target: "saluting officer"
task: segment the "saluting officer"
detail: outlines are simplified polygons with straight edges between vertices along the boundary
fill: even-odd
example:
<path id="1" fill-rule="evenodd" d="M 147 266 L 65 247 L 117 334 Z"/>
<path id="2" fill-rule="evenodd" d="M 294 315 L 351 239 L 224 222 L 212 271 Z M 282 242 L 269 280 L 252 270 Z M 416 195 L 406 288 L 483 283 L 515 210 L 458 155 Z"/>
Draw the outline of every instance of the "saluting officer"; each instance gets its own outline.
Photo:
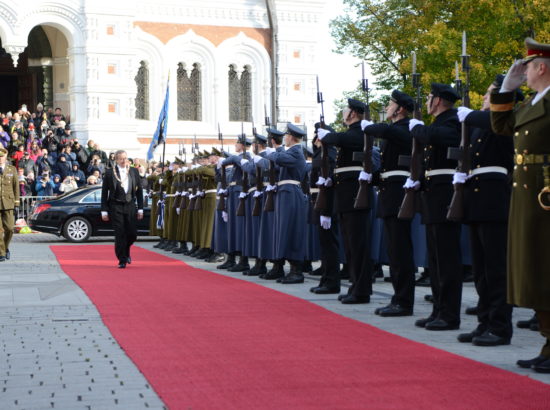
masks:
<path id="1" fill-rule="evenodd" d="M 7 158 L 8 152 L 5 148 L 0 147 L 0 234 L 0 262 L 10 259 L 9 245 L 13 235 L 14 219 L 14 209 L 19 206 L 20 199 L 19 184 L 15 167 L 7 163 Z"/>
<path id="2" fill-rule="evenodd" d="M 416 326 L 435 331 L 458 329 L 460 324 L 460 310 L 462 290 L 461 250 L 460 246 L 461 224 L 447 220 L 446 215 L 453 193 L 453 186 L 452 182 L 457 162 L 447 158 L 448 147 L 458 147 L 460 142 L 460 125 L 454 104 L 460 97 L 452 87 L 446 84 L 432 83 L 426 104 L 428 113 L 436 118 L 430 126 L 425 126 L 422 121 L 411 119 L 408 125 L 413 137 L 424 145 L 423 162 L 425 173 L 421 189 L 422 221 L 426 227 L 428 254 L 428 264 L 434 301 L 431 315 L 427 318 L 420 319 L 415 322 Z M 411 188 L 417 185 L 413 182 Z"/>
<path id="3" fill-rule="evenodd" d="M 532 368 L 537 372 L 550 373 L 550 270 L 547 260 L 550 226 L 550 92 L 550 45 L 539 43 L 528 37 L 525 41 L 527 56 L 524 60 L 514 63 L 508 72 L 499 93 L 492 93 L 491 98 L 491 119 L 493 130 L 499 134 L 514 135 L 515 159 L 508 236 L 508 302 L 520 306 L 534 309 L 537 315 L 540 331 L 547 341 L 538 356 L 529 360 L 520 360 L 516 363 L 521 367 Z M 526 85 L 537 92 L 514 110 L 514 90 L 526 80 Z"/>

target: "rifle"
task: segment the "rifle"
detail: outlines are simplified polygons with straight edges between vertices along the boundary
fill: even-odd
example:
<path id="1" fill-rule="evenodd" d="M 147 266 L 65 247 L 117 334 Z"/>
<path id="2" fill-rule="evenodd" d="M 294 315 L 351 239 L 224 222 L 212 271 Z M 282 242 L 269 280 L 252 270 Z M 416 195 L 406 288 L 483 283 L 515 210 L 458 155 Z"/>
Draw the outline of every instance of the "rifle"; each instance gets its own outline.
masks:
<path id="1" fill-rule="evenodd" d="M 364 180 L 359 180 L 359 189 L 354 204 L 354 209 L 368 209 L 370 205 L 369 186 L 369 182 Z M 372 162 L 373 136 L 365 132 L 364 135 L 363 162 L 362 164 L 364 172 L 371 174 L 373 169 Z M 362 78 L 361 85 L 366 97 L 366 107 L 364 115 L 364 119 L 371 121 L 369 102 L 369 96 L 368 79 L 365 78 L 364 67 L 364 63 L 362 63 Z"/>
<path id="2" fill-rule="evenodd" d="M 235 214 L 238 216 L 245 216 L 246 197 L 239 197 L 239 204 Z M 242 193 L 248 193 L 249 188 L 248 173 L 243 171 L 242 172 Z M 244 125 L 245 124 L 241 123 L 242 136 L 243 142 L 242 141 L 243 147 L 243 159 L 246 159 L 246 135 L 244 132 Z"/>
<path id="3" fill-rule="evenodd" d="M 326 180 L 329 176 L 329 169 L 330 165 L 329 162 L 328 149 L 321 140 L 321 167 L 320 171 L 322 177 Z M 319 192 L 317 195 L 316 201 L 314 206 L 314 210 L 321 212 L 327 208 L 327 198 L 326 187 L 324 184 L 319 186 Z M 319 80 L 318 75 L 316 79 L 317 89 L 317 103 L 321 105 L 320 124 L 321 128 L 325 127 L 324 110 L 324 101 L 322 93 L 319 87 Z"/>
<path id="4" fill-rule="evenodd" d="M 256 176 L 256 192 L 261 192 L 263 188 L 263 174 L 261 166 L 255 166 Z M 261 197 L 257 193 L 254 199 L 254 204 L 252 212 L 252 216 L 260 216 L 261 212 L 262 204 Z M 253 136 L 256 137 L 256 129 L 252 118 L 252 128 Z M 256 141 L 255 155 L 258 155 L 258 145 Z"/>
<path id="5" fill-rule="evenodd" d="M 469 90 L 470 74 L 469 56 L 466 50 L 466 32 L 463 32 L 462 55 L 461 54 L 462 64 L 462 69 L 465 73 L 466 81 L 462 84 L 458 74 L 458 63 L 456 66 L 456 83 L 457 91 L 462 90 L 462 98 L 463 106 L 468 107 L 470 106 Z M 470 153 L 470 137 L 468 128 L 464 122 L 461 123 L 461 141 L 458 154 L 458 172 L 469 174 L 471 168 Z M 446 216 L 448 220 L 458 222 L 462 220 L 464 215 L 464 194 L 463 192 L 464 184 L 454 184 L 454 190 L 452 199 Z M 455 156 L 452 153 L 453 149 L 449 148 L 451 158 Z"/>
<path id="6" fill-rule="evenodd" d="M 266 212 L 274 212 L 274 191 L 266 191 L 266 199 L 263 211 Z M 273 186 L 276 184 L 276 171 L 274 162 L 270 160 L 269 165 L 269 184 Z M 270 122 L 270 118 L 267 114 L 267 109 L 264 104 L 265 126 L 269 128 L 271 126 Z M 273 139 L 269 131 L 267 137 L 268 143 L 268 147 L 273 148 Z"/>
<path id="7" fill-rule="evenodd" d="M 219 196 L 219 202 L 218 200 L 217 210 L 222 211 L 226 211 L 226 194 L 222 192 Z M 227 188 L 227 178 L 226 169 L 224 165 L 222 165 L 221 170 L 221 188 L 224 192 Z M 218 125 L 218 139 L 221 143 L 222 155 L 224 151 L 223 146 L 223 136 L 221 132 L 219 122 Z"/>
<path id="8" fill-rule="evenodd" d="M 191 177 L 191 186 L 192 190 L 191 194 L 194 197 L 190 199 L 188 204 L 188 208 L 187 209 L 191 211 L 196 209 L 195 208 L 196 201 L 197 187 L 197 183 L 194 172 L 192 172 Z"/>
<path id="9" fill-rule="evenodd" d="M 398 219 L 412 220 L 416 212 L 417 192 L 413 187 L 406 190 L 398 215 Z M 419 181 L 422 168 L 422 149 L 421 145 L 417 140 L 413 138 L 411 155 L 410 160 L 410 178 L 414 181 Z M 413 117 L 421 121 L 422 117 L 421 109 L 422 103 L 420 74 L 416 72 L 416 55 L 413 51 L 412 85 L 416 90 L 416 96 L 414 106 L 414 112 Z"/>

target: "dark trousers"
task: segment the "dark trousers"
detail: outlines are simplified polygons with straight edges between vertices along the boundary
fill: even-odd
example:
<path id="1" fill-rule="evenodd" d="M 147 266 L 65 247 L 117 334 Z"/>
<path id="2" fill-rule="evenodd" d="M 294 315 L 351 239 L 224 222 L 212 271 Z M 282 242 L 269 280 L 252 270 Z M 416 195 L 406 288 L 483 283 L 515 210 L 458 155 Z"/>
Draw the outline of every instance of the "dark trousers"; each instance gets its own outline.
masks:
<path id="1" fill-rule="evenodd" d="M 432 293 L 434 299 L 432 315 L 433 318 L 442 319 L 453 325 L 460 325 L 460 311 L 462 288 L 462 270 L 460 240 L 461 230 L 461 224 L 452 222 L 442 222 L 444 223 L 426 224 L 426 231 L 428 255 L 428 262 Z"/>
<path id="2" fill-rule="evenodd" d="M 550 311 L 536 310 L 537 317 L 539 324 L 540 332 L 545 339 L 545 344 L 542 349 L 540 354 L 546 358 L 550 359 Z"/>
<path id="3" fill-rule="evenodd" d="M 370 297 L 372 290 L 372 270 L 371 247 L 371 224 L 370 211 L 353 211 L 340 214 L 340 223 L 343 243 L 347 262 L 352 284 L 347 293 L 357 297 Z"/>
<path id="4" fill-rule="evenodd" d="M 472 260 L 472 266 L 476 289 L 479 296 L 478 311 L 479 328 L 483 331 L 488 330 L 501 337 L 511 338 L 513 330 L 511 319 L 512 315 L 512 305 L 506 303 L 507 289 L 506 262 L 507 238 L 507 223 L 503 222 L 470 223 L 470 236 Z"/>
<path id="5" fill-rule="evenodd" d="M 413 253 L 413 246 L 411 236 L 411 221 L 401 220 L 396 217 L 388 217 L 384 219 L 384 230 L 388 253 L 391 279 L 394 290 L 394 295 L 390 303 L 402 306 L 408 309 L 412 309 L 414 304 L 415 282 L 415 269 Z"/>
<path id="6" fill-rule="evenodd" d="M 321 261 L 323 269 L 323 273 L 320 282 L 320 286 L 335 287 L 340 287 L 340 267 L 339 260 L 338 219 L 333 215 L 331 222 L 331 229 L 323 229 L 320 225 L 318 226 L 321 251 Z"/>
<path id="7" fill-rule="evenodd" d="M 137 238 L 136 217 L 136 213 L 137 213 L 135 204 L 132 202 L 124 204 L 112 202 L 110 206 L 109 215 L 113 228 L 115 236 L 115 252 L 116 256 L 120 262 L 126 262 L 128 257 L 130 256 L 130 248 Z"/>

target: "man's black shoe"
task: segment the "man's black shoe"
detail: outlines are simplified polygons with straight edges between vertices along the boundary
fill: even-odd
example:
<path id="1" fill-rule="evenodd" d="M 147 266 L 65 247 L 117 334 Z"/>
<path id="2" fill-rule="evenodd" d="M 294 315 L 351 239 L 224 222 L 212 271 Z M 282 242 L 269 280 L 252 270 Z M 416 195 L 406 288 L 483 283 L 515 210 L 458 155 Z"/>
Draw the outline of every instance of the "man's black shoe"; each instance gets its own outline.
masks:
<path id="1" fill-rule="evenodd" d="M 339 300 L 337 301 L 342 301 L 342 300 L 350 295 L 346 294 L 340 294 L 337 299 Z"/>
<path id="2" fill-rule="evenodd" d="M 195 250 L 188 255 L 190 257 L 196 257 L 201 253 L 202 249 L 197 246 Z"/>
<path id="3" fill-rule="evenodd" d="M 6 260 L 10 260 L 11 258 L 11 254 L 9 249 L 6 250 L 6 254 L 5 256 Z"/>
<path id="4" fill-rule="evenodd" d="M 379 315 L 382 310 L 391 306 L 393 305 L 391 303 L 387 305 L 382 307 L 376 308 L 374 312 L 377 315 Z"/>
<path id="5" fill-rule="evenodd" d="M 537 331 L 537 333 L 540 329 L 538 321 L 537 323 L 532 323 L 529 328 L 529 329 L 533 331 Z"/>
<path id="6" fill-rule="evenodd" d="M 242 272 L 250 269 L 250 268 L 249 264 L 243 264 L 239 263 L 235 265 L 234 266 L 227 269 L 230 272 Z"/>
<path id="7" fill-rule="evenodd" d="M 164 244 L 165 240 L 164 238 L 161 238 L 159 242 L 152 247 L 156 248 L 160 248 L 160 246 Z"/>
<path id="8" fill-rule="evenodd" d="M 336 294 L 340 293 L 340 287 L 336 287 L 318 286 L 313 292 L 313 293 L 318 294 Z"/>
<path id="9" fill-rule="evenodd" d="M 550 359 L 548 359 L 544 361 L 533 366 L 533 368 L 536 372 L 541 373 L 550 373 Z"/>
<path id="10" fill-rule="evenodd" d="M 462 333 L 457 336 L 457 340 L 461 343 L 471 343 L 474 337 L 480 336 L 484 333 L 481 329 L 475 328 L 472 332 L 466 333 Z"/>
<path id="11" fill-rule="evenodd" d="M 131 264 L 132 260 L 131 262 L 131 258 L 129 255 L 126 260 L 127 265 L 128 264 Z"/>
<path id="12" fill-rule="evenodd" d="M 521 320 L 516 323 L 517 328 L 530 329 L 531 324 L 535 323 L 538 324 L 538 321 L 536 315 L 533 315 L 530 319 L 526 320 Z"/>
<path id="13" fill-rule="evenodd" d="M 269 280 L 276 280 L 280 278 L 284 277 L 284 272 L 282 272 L 279 270 L 274 270 L 272 269 L 264 275 L 261 276 L 262 279 Z"/>
<path id="14" fill-rule="evenodd" d="M 415 281 L 415 285 L 421 287 L 430 287 L 431 285 L 430 278 L 427 276 L 421 276 L 420 278 Z"/>
<path id="15" fill-rule="evenodd" d="M 172 253 L 177 254 L 182 254 L 184 253 L 186 249 L 182 247 L 178 247 L 174 249 L 173 248 Z"/>
<path id="16" fill-rule="evenodd" d="M 489 331 L 485 331 L 482 335 L 476 336 L 472 339 L 472 343 L 477 346 L 488 346 L 509 345 L 510 343 L 510 338 L 501 337 Z"/>
<path id="17" fill-rule="evenodd" d="M 120 269 L 126 268 L 126 262 L 121 262 L 123 261 L 119 262 L 118 267 Z"/>
<path id="18" fill-rule="evenodd" d="M 312 287 L 308 290 L 312 293 L 315 293 L 315 290 L 320 288 L 322 286 L 315 286 L 313 287 Z"/>
<path id="19" fill-rule="evenodd" d="M 323 270 L 322 266 L 310 272 L 310 275 L 315 276 L 322 276 L 323 272 Z"/>
<path id="20" fill-rule="evenodd" d="M 225 258 L 223 254 L 219 253 L 215 253 L 213 254 L 205 260 L 206 262 L 210 263 L 214 263 L 223 262 Z"/>
<path id="21" fill-rule="evenodd" d="M 454 330 L 459 329 L 459 325 L 457 324 L 452 324 L 442 319 L 436 319 L 432 321 L 427 323 L 426 322 L 425 329 L 428 330 L 433 331 L 437 331 Z"/>
<path id="22" fill-rule="evenodd" d="M 424 295 L 424 300 L 428 302 L 433 303 L 434 301 L 433 295 L 431 294 L 426 294 L 428 295 Z"/>
<path id="23" fill-rule="evenodd" d="M 313 270 L 311 262 L 304 262 L 302 266 L 302 272 L 311 274 L 310 273 L 314 271 Z"/>
<path id="24" fill-rule="evenodd" d="M 212 251 L 208 248 L 204 248 L 197 254 L 196 258 L 199 259 L 205 259 L 209 257 L 211 255 Z"/>
<path id="25" fill-rule="evenodd" d="M 519 367 L 524 368 L 531 368 L 537 365 L 549 360 L 547 357 L 540 355 L 532 359 L 524 360 L 518 360 L 516 363 Z"/>
<path id="26" fill-rule="evenodd" d="M 0 255 L 0 262 L 6 261 L 6 257 L 2 255 Z"/>
<path id="27" fill-rule="evenodd" d="M 303 274 L 293 273 L 289 273 L 288 275 L 282 278 L 281 279 L 280 283 L 285 284 L 297 284 L 304 283 L 304 278 Z"/>
<path id="28" fill-rule="evenodd" d="M 435 318 L 432 316 L 430 316 L 426 318 L 422 318 L 415 321 L 415 326 L 423 328 L 427 325 L 426 324 L 434 320 Z"/>
<path id="29" fill-rule="evenodd" d="M 199 249 L 199 247 L 197 246 L 192 246 L 188 251 L 184 251 L 183 255 L 190 256 L 194 253 L 198 251 Z"/>
<path id="30" fill-rule="evenodd" d="M 395 304 L 390 304 L 390 305 L 380 310 L 379 315 L 383 317 L 391 317 L 408 316 L 412 316 L 413 314 L 413 310 L 409 308 L 405 308 L 399 305 Z"/>
<path id="31" fill-rule="evenodd" d="M 370 303 L 370 297 L 368 296 L 364 296 L 360 297 L 353 295 L 349 295 L 341 300 L 342 305 L 343 304 L 363 304 Z"/>
<path id="32" fill-rule="evenodd" d="M 476 306 L 470 306 L 465 309 L 465 314 L 469 315 L 473 315 L 476 316 L 478 312 L 478 307 Z"/>

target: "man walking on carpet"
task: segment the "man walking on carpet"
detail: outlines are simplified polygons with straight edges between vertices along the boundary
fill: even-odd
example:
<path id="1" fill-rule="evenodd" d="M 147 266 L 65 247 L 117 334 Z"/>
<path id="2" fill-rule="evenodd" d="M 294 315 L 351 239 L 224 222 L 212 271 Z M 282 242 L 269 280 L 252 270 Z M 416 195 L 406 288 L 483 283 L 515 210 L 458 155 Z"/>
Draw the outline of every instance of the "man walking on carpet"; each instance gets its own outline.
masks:
<path id="1" fill-rule="evenodd" d="M 102 220 L 107 221 L 111 220 L 115 236 L 115 254 L 119 261 L 118 268 L 125 268 L 127 264 L 131 264 L 130 252 L 130 248 L 137 238 L 136 218 L 140 221 L 143 217 L 143 191 L 141 186 L 139 173 L 137 169 L 129 166 L 127 154 L 124 150 L 120 150 L 115 153 L 116 166 L 106 170 L 103 181 L 102 189 L 101 208 Z M 136 200 L 137 202 L 137 212 L 136 209 Z"/>

